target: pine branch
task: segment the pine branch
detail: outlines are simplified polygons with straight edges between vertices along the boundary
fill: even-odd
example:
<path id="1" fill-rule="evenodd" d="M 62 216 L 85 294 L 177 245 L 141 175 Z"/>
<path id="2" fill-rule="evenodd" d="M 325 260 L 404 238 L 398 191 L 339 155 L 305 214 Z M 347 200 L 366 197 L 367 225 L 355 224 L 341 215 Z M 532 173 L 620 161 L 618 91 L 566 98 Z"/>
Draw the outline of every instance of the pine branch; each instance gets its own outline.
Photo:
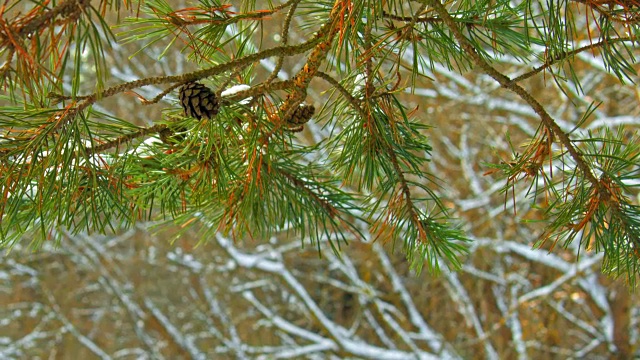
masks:
<path id="1" fill-rule="evenodd" d="M 621 1 L 527 3 L 451 1 L 420 0 L 409 5 L 398 1 L 365 3 L 342 0 L 311 2 L 291 0 L 258 11 L 256 1 L 243 2 L 239 9 L 206 0 L 189 8 L 175 9 L 166 1 L 148 1 L 144 7 L 145 17 L 129 18 L 125 24 L 125 39 L 141 51 L 157 51 L 169 69 L 182 69 L 184 59 L 199 70 L 181 73 L 164 72 L 153 77 L 140 68 L 139 80 L 103 87 L 111 60 L 105 49 L 115 41 L 104 9 L 119 1 L 62 0 L 35 4 L 26 15 L 0 21 L 0 52 L 6 61 L 0 68 L 10 93 L 6 101 L 15 101 L 15 90 L 23 93 L 21 108 L 5 109 L 0 116 L 0 200 L 0 235 L 15 239 L 38 227 L 43 239 L 50 227 L 65 227 L 72 231 L 113 229 L 140 219 L 167 215 L 185 227 L 200 218 L 210 225 L 204 232 L 223 230 L 234 234 L 266 237 L 285 228 L 314 241 L 353 231 L 352 220 L 363 216 L 374 236 L 393 242 L 401 240 L 412 267 L 419 270 L 425 261 L 434 272 L 443 258 L 457 269 L 466 238 L 450 221 L 457 202 L 444 202 L 437 166 L 449 166 L 447 157 L 433 156 L 427 125 L 438 119 L 422 118 L 425 105 L 403 91 L 419 86 L 420 77 L 428 78 L 436 93 L 455 101 L 466 101 L 447 94 L 470 88 L 475 97 L 463 106 L 475 106 L 485 100 L 470 74 L 463 78 L 441 69 L 464 71 L 473 66 L 519 98 L 539 117 L 540 126 L 522 154 L 511 146 L 515 160 L 496 166 L 506 174 L 506 190 L 523 178 L 535 185 L 526 195 L 544 196 L 547 225 L 541 241 L 580 238 L 582 243 L 605 249 L 605 269 L 637 271 L 638 209 L 631 200 L 638 191 L 625 186 L 637 177 L 634 150 L 624 151 L 614 147 L 624 136 L 580 139 L 579 130 L 563 131 L 550 108 L 519 84 L 557 65 L 578 85 L 586 60 L 574 68 L 572 58 L 587 51 L 599 52 L 607 72 L 629 76 L 633 73 L 637 4 Z M 201 80 L 215 84 L 213 90 L 201 83 L 192 96 L 181 93 L 181 103 L 198 109 L 202 101 L 216 106 L 205 117 L 195 111 L 182 116 L 174 106 L 163 110 L 163 120 L 145 127 L 97 111 L 98 105 L 111 106 L 109 98 L 152 85 L 160 85 L 159 94 L 138 97 L 142 104 L 156 104 L 180 86 Z M 267 20 L 276 13 L 283 20 L 279 45 L 265 49 L 266 27 L 281 25 Z M 158 133 L 164 145 L 148 141 L 134 150 L 112 155 L 95 156 L 137 143 Z M 304 65 L 287 80 L 278 82 L 284 64 L 299 60 Z M 545 47 L 541 66 L 526 68 L 535 56 L 532 45 Z M 330 95 L 311 88 L 313 78 L 323 79 Z M 518 66 L 522 75 L 510 79 L 502 69 Z M 576 20 L 575 8 L 587 11 L 583 28 Z M 592 34 L 599 39 L 587 46 L 571 49 Z M 293 46 L 289 35 L 294 31 L 305 40 Z M 95 71 L 84 66 L 85 56 L 95 61 Z M 575 129 L 598 112 L 587 111 Z M 97 86 L 91 91 L 84 86 L 95 77 Z M 462 171 L 476 180 L 472 165 Z M 438 100 L 427 105 L 431 111 L 442 105 Z M 480 196 L 482 185 L 474 183 L 474 193 Z M 562 91 L 562 77 L 552 74 Z M 181 50 L 174 64 L 170 53 Z M 442 142 L 455 141 L 456 131 Z"/>
<path id="2" fill-rule="evenodd" d="M 66 0 L 49 10 L 45 11 L 41 14 L 37 15 L 40 11 L 39 7 L 32 9 L 30 13 L 21 18 L 16 20 L 16 25 L 11 28 L 5 28 L 5 34 L 0 33 L 0 47 L 8 46 L 7 41 L 10 36 L 15 37 L 8 33 L 12 33 L 22 38 L 41 32 L 46 27 L 51 26 L 58 16 L 65 20 L 67 18 L 73 22 L 80 12 L 90 4 L 90 0 Z"/>
<path id="3" fill-rule="evenodd" d="M 248 65 L 256 61 L 274 56 L 290 56 L 305 52 L 310 49 L 323 40 L 326 34 L 320 31 L 318 35 L 306 42 L 299 45 L 289 46 L 281 46 L 268 49 L 233 60 L 223 64 L 218 65 L 205 69 L 182 75 L 150 77 L 113 86 L 102 91 L 81 97 L 83 100 L 76 106 L 72 110 L 67 112 L 66 116 L 59 122 L 59 126 L 63 126 L 74 119 L 77 114 L 98 101 L 100 99 L 106 98 L 144 86 L 168 83 L 183 83 L 200 80 L 207 77 L 211 77 L 231 70 L 240 67 Z"/>
<path id="4" fill-rule="evenodd" d="M 334 5 L 329 15 L 328 20 L 322 27 L 317 36 L 322 39 L 314 48 L 308 57 L 306 63 L 300 71 L 293 77 L 294 88 L 292 92 L 288 94 L 285 100 L 279 109 L 282 119 L 289 119 L 298 105 L 302 103 L 306 95 L 307 88 L 330 49 L 331 45 L 334 41 L 334 36 L 340 32 L 343 19 L 346 9 L 342 8 L 347 5 L 337 0 Z"/>
<path id="5" fill-rule="evenodd" d="M 550 129 L 553 133 L 567 149 L 581 171 L 587 179 L 598 191 L 600 197 L 608 198 L 610 195 L 606 189 L 602 187 L 600 183 L 593 173 L 591 169 L 582 157 L 581 153 L 577 150 L 568 136 L 551 117 L 540 103 L 523 88 L 518 85 L 506 76 L 498 71 L 494 68 L 482 58 L 464 36 L 451 16 L 441 3 L 437 0 L 421 0 L 421 2 L 432 6 L 450 30 L 464 51 L 483 72 L 490 76 L 504 87 L 512 91 L 528 103 L 541 119 L 545 126 Z"/>

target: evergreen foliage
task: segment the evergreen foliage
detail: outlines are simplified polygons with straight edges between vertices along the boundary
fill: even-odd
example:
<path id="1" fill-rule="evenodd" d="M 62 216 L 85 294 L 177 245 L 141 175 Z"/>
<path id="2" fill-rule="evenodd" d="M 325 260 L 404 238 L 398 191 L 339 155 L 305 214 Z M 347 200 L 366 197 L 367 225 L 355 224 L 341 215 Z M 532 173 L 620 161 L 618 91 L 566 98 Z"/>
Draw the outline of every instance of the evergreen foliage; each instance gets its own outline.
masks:
<path id="1" fill-rule="evenodd" d="M 588 1 L 410 1 L 292 0 L 281 2 L 242 0 L 228 4 L 213 0 L 195 0 L 179 7 L 166 0 L 112 0 L 10 1 L 0 7 L 3 23 L 0 29 L 1 82 L 6 92 L 0 118 L 0 237 L 5 248 L 29 234 L 36 245 L 65 231 L 104 232 L 131 226 L 135 221 L 165 218 L 187 227 L 196 219 L 207 219 L 203 239 L 218 231 L 263 239 L 285 228 L 315 243 L 328 238 L 337 250 L 351 234 L 364 235 L 356 224 L 367 223 L 373 238 L 401 244 L 414 268 L 437 271 L 442 263 L 458 269 L 467 241 L 438 189 L 447 185 L 430 171 L 429 119 L 402 101 L 401 93 L 409 91 L 433 66 L 444 66 L 461 72 L 476 71 L 488 75 L 506 92 L 513 92 L 539 116 L 539 130 L 524 149 L 514 146 L 512 158 L 497 160 L 488 174 L 500 174 L 509 180 L 504 190 L 506 204 L 520 182 L 530 184 L 531 203 L 541 204 L 546 230 L 537 245 L 580 242 L 586 251 L 604 251 L 603 270 L 635 284 L 640 264 L 640 208 L 637 199 L 639 138 L 624 131 L 585 134 L 582 125 L 598 105 L 592 103 L 569 131 L 522 85 L 530 78 L 547 76 L 569 93 L 581 93 L 581 78 L 573 67 L 576 54 L 591 51 L 621 83 L 634 82 L 640 17 L 640 0 Z M 141 51 L 156 42 L 166 45 L 158 60 L 178 48 L 196 70 L 154 76 L 109 86 L 109 70 L 103 55 L 119 44 L 136 43 Z M 174 98 L 173 105 L 148 125 L 100 111 L 99 104 L 111 97 L 127 97 L 147 105 Z M 166 89 L 152 99 L 130 97 L 136 90 L 153 84 Z M 283 63 L 292 59 L 304 59 L 304 65 L 287 79 L 281 79 Z M 264 28 L 266 22 L 282 22 L 279 44 L 266 36 Z M 328 90 L 322 109 L 307 102 L 309 90 Z M 179 88 L 199 82 L 201 98 L 178 97 Z M 264 59 L 276 59 L 272 73 L 263 75 L 255 65 Z M 498 61 L 507 58 L 526 71 L 514 75 Z M 216 108 L 200 108 L 200 101 L 212 99 Z M 323 126 L 308 129 L 309 121 Z"/>

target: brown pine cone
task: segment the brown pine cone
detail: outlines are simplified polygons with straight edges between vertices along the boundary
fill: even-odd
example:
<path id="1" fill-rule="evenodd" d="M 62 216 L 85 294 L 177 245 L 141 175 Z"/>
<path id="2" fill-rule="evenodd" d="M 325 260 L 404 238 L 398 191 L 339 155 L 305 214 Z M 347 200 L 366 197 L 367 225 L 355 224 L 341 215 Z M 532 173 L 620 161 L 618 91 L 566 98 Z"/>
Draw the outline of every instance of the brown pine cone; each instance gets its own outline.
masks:
<path id="1" fill-rule="evenodd" d="M 199 120 L 203 117 L 210 119 L 219 113 L 220 105 L 215 93 L 204 85 L 196 82 L 191 82 L 181 87 L 179 91 L 179 97 L 181 105 L 184 110 L 185 116 L 193 117 Z"/>
<path id="2" fill-rule="evenodd" d="M 312 105 L 301 104 L 295 110 L 291 116 L 288 120 L 289 123 L 295 125 L 301 125 L 307 123 L 311 118 L 315 112 L 315 107 Z"/>

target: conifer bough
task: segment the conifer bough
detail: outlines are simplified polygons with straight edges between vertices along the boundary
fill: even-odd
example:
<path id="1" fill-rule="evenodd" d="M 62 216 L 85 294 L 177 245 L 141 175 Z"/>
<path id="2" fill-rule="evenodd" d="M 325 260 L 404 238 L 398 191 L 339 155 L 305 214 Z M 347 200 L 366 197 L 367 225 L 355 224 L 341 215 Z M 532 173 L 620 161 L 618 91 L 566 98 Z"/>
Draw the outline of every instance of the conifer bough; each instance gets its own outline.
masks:
<path id="1" fill-rule="evenodd" d="M 442 263 L 460 269 L 468 239 L 453 219 L 466 216 L 455 201 L 441 199 L 450 184 L 439 182 L 431 161 L 434 142 L 428 139 L 431 118 L 422 110 L 432 104 L 412 105 L 404 92 L 446 98 L 449 93 L 433 90 L 447 78 L 454 79 L 458 90 L 483 88 L 471 97 L 505 97 L 507 103 L 528 106 L 527 110 L 502 107 L 511 116 L 528 116 L 529 125 L 508 131 L 521 137 L 521 129 L 534 128 L 524 146 L 495 150 L 495 164 L 484 172 L 490 182 L 502 181 L 504 194 L 513 199 L 515 211 L 532 211 L 527 204 L 539 205 L 540 231 L 536 246 L 572 245 L 577 241 L 583 251 L 603 251 L 603 271 L 635 283 L 640 267 L 640 211 L 637 187 L 640 146 L 633 127 L 586 131 L 586 124 L 607 117 L 596 102 L 586 102 L 594 85 L 583 87 L 582 79 L 616 79 L 620 87 L 637 77 L 634 67 L 640 18 L 638 1 L 440 1 L 431 0 L 368 2 L 344 0 L 326 1 L 290 0 L 278 3 L 244 0 L 233 6 L 207 0 L 191 1 L 183 9 L 163 0 L 131 1 L 115 0 L 11 1 L 1 8 L 5 24 L 0 30 L 1 82 L 8 93 L 0 119 L 0 230 L 3 246 L 9 246 L 26 234 L 37 234 L 35 244 L 66 231 L 106 231 L 130 226 L 136 221 L 168 217 L 184 227 L 199 223 L 203 239 L 218 231 L 264 239 L 285 228 L 312 242 L 327 237 L 336 250 L 353 235 L 401 243 L 413 268 L 437 271 Z M 121 82 L 108 76 L 114 53 L 129 46 L 139 52 L 159 55 L 162 69 L 184 69 L 182 62 L 167 66 L 169 52 L 188 59 L 191 69 L 170 74 L 142 73 L 138 80 Z M 138 100 L 147 105 L 164 104 L 163 114 L 144 126 L 131 113 L 115 114 L 99 111 L 111 98 L 130 104 Z M 565 96 L 563 105 L 542 102 L 529 81 L 538 77 Z M 434 75 L 440 69 L 468 74 L 468 78 Z M 277 40 L 263 30 L 279 27 Z M 170 95 L 178 88 L 178 106 Z M 431 87 L 419 93 L 416 86 Z M 576 114 L 559 121 L 564 113 Z"/>

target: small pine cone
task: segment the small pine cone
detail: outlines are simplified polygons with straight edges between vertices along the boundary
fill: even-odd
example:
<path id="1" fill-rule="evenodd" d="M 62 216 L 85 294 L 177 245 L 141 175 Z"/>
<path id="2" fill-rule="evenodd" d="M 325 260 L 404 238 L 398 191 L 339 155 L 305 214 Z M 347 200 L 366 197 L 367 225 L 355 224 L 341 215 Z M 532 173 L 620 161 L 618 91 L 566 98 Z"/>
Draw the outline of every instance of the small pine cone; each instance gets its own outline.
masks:
<path id="1" fill-rule="evenodd" d="M 193 117 L 199 120 L 203 117 L 210 119 L 219 113 L 220 106 L 219 102 L 215 94 L 208 88 L 202 84 L 195 82 L 191 82 L 181 87 L 179 91 L 179 97 L 182 108 L 183 107 L 185 116 Z"/>
<path id="2" fill-rule="evenodd" d="M 300 106 L 296 109 L 288 120 L 289 123 L 296 125 L 301 125 L 307 123 L 311 118 L 315 112 L 315 107 L 312 105 L 300 104 Z"/>
<path id="3" fill-rule="evenodd" d="M 158 131 L 158 133 L 161 141 L 166 144 L 171 145 L 179 142 L 185 139 L 184 138 L 183 134 L 176 134 L 173 128 L 165 127 Z M 186 132 L 186 128 L 180 128 L 177 130 L 181 133 Z"/>

